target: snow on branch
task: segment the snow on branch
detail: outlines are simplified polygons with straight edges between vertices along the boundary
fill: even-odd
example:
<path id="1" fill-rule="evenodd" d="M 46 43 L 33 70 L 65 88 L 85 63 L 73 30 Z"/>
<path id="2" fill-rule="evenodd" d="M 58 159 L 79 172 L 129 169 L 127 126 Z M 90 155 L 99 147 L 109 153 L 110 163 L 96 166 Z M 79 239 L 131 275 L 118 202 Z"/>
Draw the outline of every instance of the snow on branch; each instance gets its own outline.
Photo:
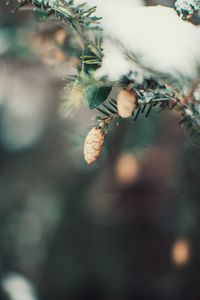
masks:
<path id="1" fill-rule="evenodd" d="M 35 9 L 45 11 L 47 17 L 53 14 L 80 35 L 82 42 L 82 54 L 80 58 L 80 64 L 77 70 L 77 75 L 71 78 L 72 90 L 82 89 L 83 98 L 87 101 L 90 109 L 97 109 L 102 113 L 97 118 L 96 131 L 94 137 L 87 140 L 86 147 L 92 142 L 94 147 L 89 146 L 94 152 L 96 144 L 98 155 L 89 153 L 86 148 L 87 156 L 97 159 L 100 152 L 99 145 L 103 146 L 103 143 L 94 142 L 99 135 L 105 135 L 109 124 L 114 119 L 127 116 L 136 121 L 140 114 L 148 116 L 151 110 L 155 107 L 172 109 L 178 106 L 180 113 L 181 123 L 189 129 L 189 133 L 195 136 L 195 141 L 200 143 L 200 91 L 199 87 L 200 79 L 200 27 L 193 24 L 187 20 L 200 9 L 200 2 L 196 0 L 185 1 L 179 0 L 176 3 L 177 12 L 172 8 L 161 6 L 152 6 L 146 7 L 142 1 L 138 0 L 88 0 L 86 4 L 83 0 L 25 0 L 17 2 L 19 7 L 29 4 Z M 116 99 L 111 98 L 111 92 L 115 88 L 120 89 Z"/>

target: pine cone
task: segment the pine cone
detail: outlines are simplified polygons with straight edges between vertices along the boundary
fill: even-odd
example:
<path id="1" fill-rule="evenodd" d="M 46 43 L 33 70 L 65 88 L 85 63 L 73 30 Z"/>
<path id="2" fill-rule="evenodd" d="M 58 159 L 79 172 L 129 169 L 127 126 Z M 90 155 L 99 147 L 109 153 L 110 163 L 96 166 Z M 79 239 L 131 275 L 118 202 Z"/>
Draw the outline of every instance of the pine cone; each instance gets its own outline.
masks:
<path id="1" fill-rule="evenodd" d="M 131 89 L 131 91 L 123 89 L 123 90 L 120 91 L 117 97 L 117 106 L 119 115 L 123 118 L 127 118 L 131 116 L 135 109 L 137 105 L 137 99 L 134 92 Z"/>
<path id="2" fill-rule="evenodd" d="M 100 127 L 93 127 L 89 132 L 86 137 L 84 145 L 84 156 L 85 160 L 88 164 L 92 164 L 93 163 L 97 160 L 100 155 L 104 142 L 105 134 L 102 128 Z"/>

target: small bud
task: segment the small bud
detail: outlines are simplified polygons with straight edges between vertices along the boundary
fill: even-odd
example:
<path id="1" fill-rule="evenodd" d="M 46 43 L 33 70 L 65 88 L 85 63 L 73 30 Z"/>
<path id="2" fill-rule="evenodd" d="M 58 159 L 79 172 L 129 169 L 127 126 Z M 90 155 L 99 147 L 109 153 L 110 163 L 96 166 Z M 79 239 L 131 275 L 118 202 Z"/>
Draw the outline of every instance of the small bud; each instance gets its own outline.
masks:
<path id="1" fill-rule="evenodd" d="M 102 128 L 100 127 L 93 127 L 89 132 L 86 137 L 84 145 L 84 156 L 85 160 L 88 164 L 92 164 L 93 163 L 99 158 L 104 142 L 105 134 Z"/>
<path id="2" fill-rule="evenodd" d="M 123 118 L 127 118 L 131 116 L 135 109 L 137 105 L 137 99 L 134 92 L 132 91 L 126 90 L 124 89 L 120 91 L 117 97 L 117 106 L 119 115 Z"/>

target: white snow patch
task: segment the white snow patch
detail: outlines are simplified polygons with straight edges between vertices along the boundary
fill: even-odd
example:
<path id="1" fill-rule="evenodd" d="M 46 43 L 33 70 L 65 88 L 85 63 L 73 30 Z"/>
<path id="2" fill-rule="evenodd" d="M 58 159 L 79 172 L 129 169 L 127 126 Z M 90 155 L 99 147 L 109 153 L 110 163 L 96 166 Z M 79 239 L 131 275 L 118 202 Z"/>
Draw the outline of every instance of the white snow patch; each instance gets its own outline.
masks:
<path id="1" fill-rule="evenodd" d="M 102 16 L 101 25 L 104 33 L 104 41 L 103 45 L 104 51 L 104 56 L 101 68 L 97 72 L 96 77 L 107 76 L 111 81 L 119 79 L 123 75 L 127 74 L 130 70 L 134 71 L 134 64 L 130 63 L 127 59 L 125 51 L 136 55 L 142 65 L 162 74 L 167 74 L 178 79 L 183 78 L 193 80 L 198 74 L 198 70 L 200 63 L 200 31 L 199 27 L 192 24 L 179 18 L 174 9 L 162 6 L 154 6 L 144 7 L 142 1 L 138 0 L 87 0 L 89 5 L 97 5 L 97 16 Z M 83 2 L 80 0 L 76 0 L 76 2 Z"/>

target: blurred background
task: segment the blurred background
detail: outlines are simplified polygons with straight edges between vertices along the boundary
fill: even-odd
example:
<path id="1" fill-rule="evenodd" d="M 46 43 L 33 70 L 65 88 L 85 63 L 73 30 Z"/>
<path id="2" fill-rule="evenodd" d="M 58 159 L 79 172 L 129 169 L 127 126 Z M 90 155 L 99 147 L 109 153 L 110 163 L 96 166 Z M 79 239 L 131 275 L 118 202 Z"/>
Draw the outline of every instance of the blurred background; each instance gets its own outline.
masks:
<path id="1" fill-rule="evenodd" d="M 64 91 L 67 74 L 73 74 L 77 61 L 78 46 L 72 35 L 64 29 L 53 19 L 46 22 L 38 21 L 42 17 L 29 11 L 11 12 L 14 5 L 6 6 L 2 0 L 0 6 L 0 300 L 90 300 L 133 300 L 180 299 L 200 300 L 200 168 L 200 150 L 188 142 L 180 126 L 177 112 L 152 113 L 148 120 L 142 117 L 133 126 L 132 121 L 123 121 L 109 130 L 103 155 L 95 165 L 87 167 L 83 159 L 83 143 L 96 112 L 91 112 L 83 105 L 66 118 L 66 95 Z M 161 1 L 164 5 L 173 6 L 172 2 Z M 158 4 L 152 1 L 146 4 Z"/>

